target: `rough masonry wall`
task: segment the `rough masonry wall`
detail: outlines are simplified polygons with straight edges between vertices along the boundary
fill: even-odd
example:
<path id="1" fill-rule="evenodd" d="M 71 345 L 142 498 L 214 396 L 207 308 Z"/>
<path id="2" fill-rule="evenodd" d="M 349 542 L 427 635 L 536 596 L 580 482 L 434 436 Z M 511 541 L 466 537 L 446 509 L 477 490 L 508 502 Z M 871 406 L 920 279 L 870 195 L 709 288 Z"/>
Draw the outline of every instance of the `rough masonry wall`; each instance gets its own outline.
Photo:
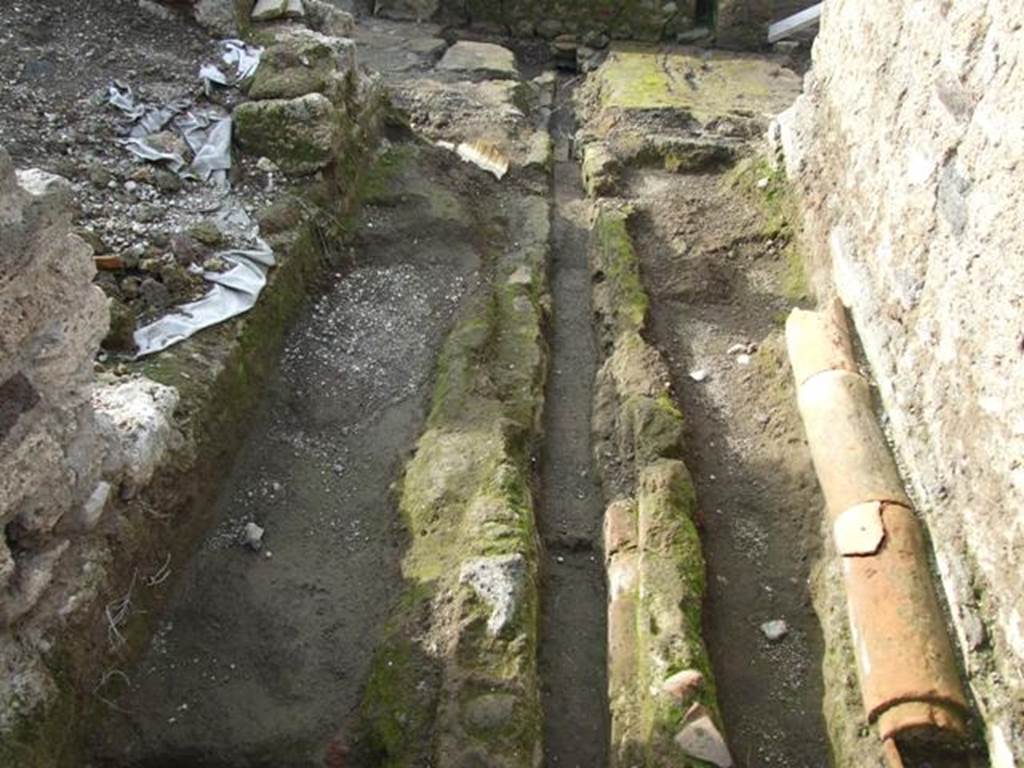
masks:
<path id="1" fill-rule="evenodd" d="M 564 34 L 583 35 L 582 42 L 592 44 L 598 35 L 607 35 L 614 39 L 685 42 L 691 38 L 688 33 L 712 13 L 696 0 L 376 0 L 375 11 L 378 15 L 417 20 L 433 19 L 453 24 L 487 28 L 521 37 L 537 36 L 551 38 Z M 717 43 L 733 47 L 760 47 L 764 43 L 766 26 L 771 16 L 771 0 L 718 0 L 714 14 Z"/>
<path id="2" fill-rule="evenodd" d="M 889 420 L 891 435 L 927 524 L 971 686 L 985 720 L 993 766 L 1011 766 L 1024 761 L 1024 423 L 1024 61 L 1024 13 L 1016 0 L 928 0 L 891 4 L 867 14 L 860 0 L 827 0 L 803 97 L 778 121 L 787 170 L 802 190 L 820 294 L 837 292 L 852 314 Z"/>
<path id="3" fill-rule="evenodd" d="M 90 246 L 71 232 L 71 185 L 63 179 L 37 170 L 15 172 L 8 155 L 0 148 L 0 306 L 0 560 L 0 630 L 33 607 L 51 579 L 52 564 L 66 549 L 66 534 L 83 525 L 81 507 L 96 488 L 100 470 L 100 442 L 90 401 L 94 356 L 109 324 L 105 296 L 91 283 L 95 270 Z"/>

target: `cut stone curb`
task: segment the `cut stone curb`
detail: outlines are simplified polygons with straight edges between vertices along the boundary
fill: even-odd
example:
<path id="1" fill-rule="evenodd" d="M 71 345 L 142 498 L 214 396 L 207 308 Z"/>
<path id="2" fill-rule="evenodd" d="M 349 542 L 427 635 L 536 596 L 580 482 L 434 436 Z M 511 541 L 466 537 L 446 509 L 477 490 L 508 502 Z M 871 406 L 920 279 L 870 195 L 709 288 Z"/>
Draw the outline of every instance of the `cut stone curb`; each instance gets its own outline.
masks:
<path id="1" fill-rule="evenodd" d="M 701 758 L 723 767 L 732 764 L 720 730 L 712 673 L 700 629 L 705 585 L 705 566 L 694 518 L 696 504 L 690 475 L 682 461 L 683 419 L 663 384 L 670 379 L 663 357 L 642 338 L 649 303 L 640 279 L 639 265 L 627 226 L 630 209 L 598 202 L 592 231 L 590 253 L 595 309 L 606 358 L 596 378 L 594 412 L 595 454 L 606 496 L 605 547 L 609 588 L 608 627 L 609 702 L 611 718 L 610 768 L 653 768 Z"/>
<path id="2" fill-rule="evenodd" d="M 534 768 L 541 754 L 541 709 L 537 661 L 539 553 L 532 495 L 529 444 L 537 429 L 547 362 L 542 325 L 547 301 L 546 273 L 549 224 L 548 202 L 542 195 L 521 195 L 505 208 L 508 232 L 523 233 L 514 248 L 494 254 L 488 284 L 449 335 L 440 358 L 433 405 L 427 425 L 400 484 L 399 506 L 411 538 L 402 566 L 408 593 L 394 615 L 374 663 L 355 732 L 355 755 L 367 764 L 414 766 L 494 765 L 504 768 Z"/>
<path id="3" fill-rule="evenodd" d="M 494 44 L 468 41 L 460 41 L 449 48 L 437 66 L 438 70 L 476 74 L 502 78 L 518 78 L 519 74 L 513 52 L 506 48 Z"/>

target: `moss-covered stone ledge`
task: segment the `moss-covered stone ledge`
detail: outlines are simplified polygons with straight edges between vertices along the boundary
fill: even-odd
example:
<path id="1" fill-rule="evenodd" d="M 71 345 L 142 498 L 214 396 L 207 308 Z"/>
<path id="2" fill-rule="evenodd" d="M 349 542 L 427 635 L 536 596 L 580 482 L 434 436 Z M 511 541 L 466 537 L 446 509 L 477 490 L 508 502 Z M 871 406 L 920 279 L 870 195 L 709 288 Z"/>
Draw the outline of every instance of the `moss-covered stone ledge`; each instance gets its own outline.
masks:
<path id="1" fill-rule="evenodd" d="M 723 170 L 750 152 L 749 146 L 767 129 L 767 116 L 786 107 L 799 92 L 800 78 L 771 57 L 717 51 L 712 55 L 690 48 L 669 48 L 631 43 L 613 43 L 604 62 L 574 94 L 581 121 L 579 148 L 585 186 L 589 197 L 614 196 L 626 171 L 631 168 L 660 168 L 675 173 L 699 173 Z"/>
<path id="2" fill-rule="evenodd" d="M 539 424 L 547 359 L 543 331 L 548 292 L 546 279 L 548 207 L 542 196 L 521 196 L 513 201 L 505 231 L 519 240 L 517 247 L 490 258 L 487 283 L 447 339 L 439 364 L 434 398 L 426 429 L 399 485 L 399 506 L 411 540 L 403 560 L 403 574 L 408 583 L 406 597 L 396 611 L 374 665 L 356 728 L 353 749 L 360 764 L 394 767 L 485 765 L 512 768 L 537 767 L 541 759 L 541 715 L 537 672 L 538 548 L 531 485 L 530 445 Z"/>
<path id="3" fill-rule="evenodd" d="M 596 456 L 608 505 L 604 524 L 605 554 L 609 591 L 609 696 L 611 715 L 611 767 L 701 766 L 709 754 L 698 747 L 698 732 L 719 734 L 720 722 L 714 684 L 702 635 L 701 618 L 705 587 L 705 565 L 694 519 L 695 499 L 691 477 L 681 459 L 684 421 L 668 390 L 669 373 L 659 353 L 642 338 L 649 305 L 628 228 L 629 208 L 599 205 L 592 229 L 590 253 L 594 305 L 605 359 L 597 375 L 593 424 Z"/>

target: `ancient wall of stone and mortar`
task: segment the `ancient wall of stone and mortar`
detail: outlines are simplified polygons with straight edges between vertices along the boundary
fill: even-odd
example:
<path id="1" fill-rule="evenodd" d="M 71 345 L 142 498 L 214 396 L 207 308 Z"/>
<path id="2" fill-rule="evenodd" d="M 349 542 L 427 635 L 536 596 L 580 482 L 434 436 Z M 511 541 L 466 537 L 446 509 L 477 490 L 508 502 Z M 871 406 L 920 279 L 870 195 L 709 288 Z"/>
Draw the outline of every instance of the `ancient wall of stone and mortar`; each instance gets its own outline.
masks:
<path id="1" fill-rule="evenodd" d="M 15 171 L 7 154 L 0 148 L 0 333 L 0 527 L 0 626 L 9 625 L 33 607 L 52 577 L 53 564 L 66 549 L 68 536 L 85 523 L 81 509 L 97 485 L 101 467 L 100 441 L 90 400 L 94 354 L 109 325 L 105 297 L 91 282 L 95 273 L 90 246 L 71 232 L 71 185 L 63 179 L 37 170 Z"/>
<path id="2" fill-rule="evenodd" d="M 857 0 L 830 0 L 826 5 L 803 95 L 780 119 L 775 135 L 784 151 L 787 171 L 802 193 L 817 290 L 823 297 L 836 292 L 850 311 L 876 381 L 894 445 L 931 536 L 938 571 L 964 659 L 967 677 L 984 720 L 993 766 L 1013 766 L 1024 761 L 1024 553 L 1024 199 L 1024 99 L 1024 11 L 1013 0 L 953 0 L 896 4 L 868 15 Z"/>
<path id="3" fill-rule="evenodd" d="M 695 0 L 376 0 L 375 12 L 380 15 L 403 19 L 434 20 L 456 25 L 469 26 L 520 37 L 537 36 L 550 39 L 563 35 L 580 35 L 583 43 L 590 45 L 602 38 L 649 41 L 694 41 L 707 39 L 706 29 L 702 29 L 710 20 L 711 12 Z M 719 44 L 741 47 L 760 47 L 765 39 L 765 28 L 771 14 L 771 0 L 718 0 L 714 16 L 714 32 Z"/>
<path id="4" fill-rule="evenodd" d="M 7 746 L 18 738 L 17 728 L 51 703 L 59 688 L 54 667 L 46 658 L 60 653 L 57 642 L 93 605 L 107 576 L 108 555 L 100 525 L 118 497 L 132 495 L 149 480 L 171 436 L 170 417 L 178 400 L 174 390 L 137 377 L 98 381 L 93 363 L 109 324 L 108 300 L 92 281 L 96 271 L 91 247 L 72 232 L 72 186 L 66 179 L 35 169 L 15 171 L 7 153 L 0 147 L 0 366 L 0 650 L 0 763 L 9 758 Z"/>

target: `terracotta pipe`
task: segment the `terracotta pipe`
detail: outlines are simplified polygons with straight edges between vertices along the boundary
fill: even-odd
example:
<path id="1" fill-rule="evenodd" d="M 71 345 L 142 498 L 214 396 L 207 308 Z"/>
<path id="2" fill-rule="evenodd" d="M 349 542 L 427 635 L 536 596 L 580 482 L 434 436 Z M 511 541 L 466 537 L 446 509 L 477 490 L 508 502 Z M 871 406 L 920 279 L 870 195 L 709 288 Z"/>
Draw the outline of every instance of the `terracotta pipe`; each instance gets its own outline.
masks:
<path id="1" fill-rule="evenodd" d="M 787 345 L 798 388 L 798 402 L 815 468 L 826 500 L 843 574 L 862 697 L 868 722 L 877 722 L 891 765 L 900 765 L 896 741 L 908 739 L 954 741 L 963 737 L 968 704 L 960 682 L 953 651 L 931 577 L 922 530 L 873 411 L 869 386 L 857 369 L 842 306 L 837 302 L 823 312 L 792 311 L 786 326 Z"/>

